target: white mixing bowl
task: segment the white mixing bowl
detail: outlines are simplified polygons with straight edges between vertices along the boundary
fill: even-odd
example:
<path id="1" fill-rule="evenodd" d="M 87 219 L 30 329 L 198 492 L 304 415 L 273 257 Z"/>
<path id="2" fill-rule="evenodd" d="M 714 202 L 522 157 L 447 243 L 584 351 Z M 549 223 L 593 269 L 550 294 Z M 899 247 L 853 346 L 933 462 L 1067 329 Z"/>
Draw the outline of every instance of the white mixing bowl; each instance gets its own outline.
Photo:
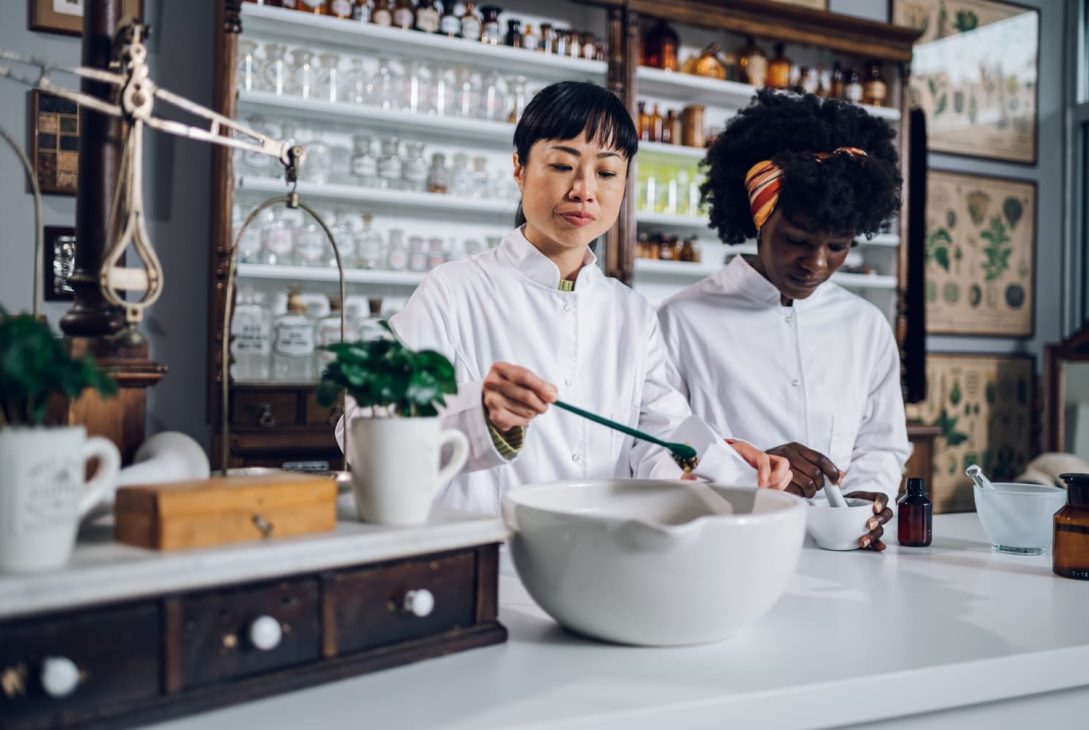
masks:
<path id="1" fill-rule="evenodd" d="M 511 540 L 512 557 L 523 583 L 536 602 L 564 627 L 584 635 L 625 644 L 659 646 L 706 643 L 726 638 L 756 621 L 776 603 L 794 571 L 804 538 L 807 506 L 802 499 L 778 491 L 736 487 L 713 487 L 733 507 L 733 515 L 711 515 L 685 481 L 602 480 L 559 482 L 514 489 L 503 498 L 503 514 L 514 534 Z"/>
<path id="2" fill-rule="evenodd" d="M 1039 554 L 1051 549 L 1053 537 L 1053 516 L 1066 502 L 1066 490 L 1061 488 L 1019 483 L 994 483 L 995 490 L 989 490 L 973 485 L 976 509 L 983 528 L 997 551 L 1015 554 Z"/>

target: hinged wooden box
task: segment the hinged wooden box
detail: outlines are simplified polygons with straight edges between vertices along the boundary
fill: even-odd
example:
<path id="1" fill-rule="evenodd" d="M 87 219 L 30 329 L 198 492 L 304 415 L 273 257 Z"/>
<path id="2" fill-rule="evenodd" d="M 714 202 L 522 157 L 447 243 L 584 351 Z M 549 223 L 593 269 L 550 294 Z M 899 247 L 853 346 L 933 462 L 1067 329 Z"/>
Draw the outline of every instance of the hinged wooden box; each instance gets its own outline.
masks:
<path id="1" fill-rule="evenodd" d="M 279 474 L 257 477 L 222 477 L 170 484 L 126 487 L 118 490 L 115 505 L 115 538 L 118 542 L 159 550 L 177 550 L 308 534 L 333 530 L 336 525 L 336 484 L 333 478 L 294 474 Z"/>

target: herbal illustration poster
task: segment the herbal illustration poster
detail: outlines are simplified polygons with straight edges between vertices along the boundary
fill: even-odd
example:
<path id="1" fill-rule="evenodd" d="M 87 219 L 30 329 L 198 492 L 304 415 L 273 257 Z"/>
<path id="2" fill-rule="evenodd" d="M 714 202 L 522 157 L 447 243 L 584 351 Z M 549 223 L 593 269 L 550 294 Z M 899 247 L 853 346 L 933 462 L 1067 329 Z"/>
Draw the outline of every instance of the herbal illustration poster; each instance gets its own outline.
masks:
<path id="1" fill-rule="evenodd" d="M 1039 11 L 1006 3 L 987 0 L 893 0 L 893 22 L 924 31 L 914 47 L 910 89 L 914 101 L 926 112 L 929 150 L 1032 164 L 1036 161 L 1036 135 Z"/>
<path id="2" fill-rule="evenodd" d="M 930 334 L 980 334 L 1006 336 L 1031 336 L 1033 329 L 1034 295 L 1036 189 L 1034 183 L 930 170 L 928 176 L 926 219 L 926 273 L 927 329 Z"/>
<path id="3" fill-rule="evenodd" d="M 1030 356 L 1011 356 L 932 354 L 927 357 L 928 396 L 926 402 L 908 405 L 908 417 L 941 428 L 934 450 L 934 475 L 929 489 L 936 508 L 945 512 L 974 510 L 974 501 L 969 480 L 963 474 L 968 465 L 979 464 L 992 481 L 1013 481 L 1024 469 L 1032 454 L 1032 409 L 1034 386 L 1034 362 Z"/>

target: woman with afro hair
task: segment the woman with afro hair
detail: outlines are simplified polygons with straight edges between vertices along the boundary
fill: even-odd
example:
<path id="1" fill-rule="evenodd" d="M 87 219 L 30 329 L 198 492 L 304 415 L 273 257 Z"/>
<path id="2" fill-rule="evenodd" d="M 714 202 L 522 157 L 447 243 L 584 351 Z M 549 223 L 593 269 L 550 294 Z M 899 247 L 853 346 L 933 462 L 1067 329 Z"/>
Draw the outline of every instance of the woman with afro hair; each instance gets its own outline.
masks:
<path id="1" fill-rule="evenodd" d="M 707 179 L 701 191 L 710 206 L 710 225 L 728 245 L 756 239 L 757 254 L 737 256 L 720 271 L 668 300 L 658 313 L 679 386 L 694 410 L 711 428 L 728 433 L 742 431 L 755 446 L 790 460 L 793 477 L 789 491 L 811 498 L 829 482 L 840 485 L 846 495 L 874 501 L 874 512 L 859 547 L 882 550 L 881 540 L 911 447 L 907 438 L 897 345 L 887 319 L 876 307 L 828 280 L 843 264 L 857 236 L 871 237 L 899 213 L 901 180 L 892 127 L 852 104 L 810 96 L 763 91 L 724 128 L 705 158 Z"/>

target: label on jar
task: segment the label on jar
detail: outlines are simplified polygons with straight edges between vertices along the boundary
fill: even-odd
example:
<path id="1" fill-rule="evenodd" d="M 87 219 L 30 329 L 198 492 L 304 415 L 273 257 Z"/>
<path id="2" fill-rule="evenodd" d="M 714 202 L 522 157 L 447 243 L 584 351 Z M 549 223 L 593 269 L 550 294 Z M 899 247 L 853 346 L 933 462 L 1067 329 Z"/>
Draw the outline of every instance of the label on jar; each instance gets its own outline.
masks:
<path id="1" fill-rule="evenodd" d="M 399 8 L 394 11 L 393 18 L 394 25 L 403 29 L 411 29 L 413 25 L 413 11 L 408 8 Z"/>
<path id="2" fill-rule="evenodd" d="M 437 10 L 432 7 L 430 8 L 418 8 L 416 15 L 416 29 L 424 32 L 433 33 L 437 32 L 439 27 L 439 20 L 440 16 Z"/>
<path id="3" fill-rule="evenodd" d="M 401 177 L 402 166 L 400 160 L 393 158 L 384 158 L 379 160 L 377 168 L 379 177 L 394 179 Z"/>
<path id="4" fill-rule="evenodd" d="M 461 23 L 455 15 L 442 15 L 440 22 L 440 32 L 445 35 L 450 36 L 458 36 L 461 30 Z"/>
<path id="5" fill-rule="evenodd" d="M 232 325 L 233 342 L 230 349 L 236 354 L 245 354 L 268 355 L 271 350 L 271 338 L 268 329 L 263 327 L 261 321 L 252 317 L 237 318 Z"/>
<path id="6" fill-rule="evenodd" d="M 372 22 L 377 25 L 389 27 L 393 25 L 393 17 L 391 13 L 388 9 L 376 9 L 373 13 L 372 18 Z"/>
<path id="7" fill-rule="evenodd" d="M 333 15 L 342 18 L 348 18 L 353 16 L 353 5 L 352 0 L 331 0 L 330 5 L 330 10 Z"/>
<path id="8" fill-rule="evenodd" d="M 483 25 L 481 40 L 486 44 L 495 45 L 499 45 L 500 35 L 500 28 L 498 22 L 488 22 Z"/>
<path id="9" fill-rule="evenodd" d="M 402 271 L 407 267 L 408 259 L 406 251 L 402 249 L 391 249 L 388 254 L 387 263 L 389 269 L 395 271 Z"/>
<path id="10" fill-rule="evenodd" d="M 280 255 L 285 255 L 291 251 L 293 244 L 293 238 L 290 230 L 286 229 L 268 229 L 265 232 L 264 241 L 265 249 L 272 253 Z"/>
<path id="11" fill-rule="evenodd" d="M 377 173 L 377 166 L 376 161 L 371 155 L 354 155 L 351 160 L 351 172 L 353 176 L 363 178 L 373 178 Z"/>
<path id="12" fill-rule="evenodd" d="M 298 0 L 297 4 L 300 9 L 311 12 L 317 12 L 324 7 L 324 0 Z"/>
<path id="13" fill-rule="evenodd" d="M 523 35 L 522 41 L 524 49 L 535 51 L 538 49 L 538 37 L 533 34 Z"/>
<path id="14" fill-rule="evenodd" d="M 412 159 L 407 161 L 404 167 L 404 174 L 406 179 L 412 182 L 421 184 L 426 183 L 428 175 L 428 171 L 426 163 L 423 159 Z"/>
<path id="15" fill-rule="evenodd" d="M 361 22 L 371 22 L 372 6 L 369 2 L 362 2 L 354 5 L 352 15 L 352 19 Z"/>
<path id="16" fill-rule="evenodd" d="M 282 322 L 277 325 L 274 351 L 277 356 L 298 359 L 311 356 L 315 350 L 314 335 L 314 330 L 309 322 Z"/>
<path id="17" fill-rule="evenodd" d="M 325 240 L 322 235 L 315 233 L 309 233 L 299 236 L 296 245 L 296 251 L 297 255 L 303 262 L 310 263 L 318 261 L 321 257 L 323 253 Z"/>
<path id="18" fill-rule="evenodd" d="M 475 16 L 466 16 L 461 19 L 461 33 L 464 38 L 470 40 L 477 41 L 481 39 L 482 29 L 482 22 Z"/>
<path id="19" fill-rule="evenodd" d="M 845 91 L 845 99 L 854 103 L 861 103 L 863 95 L 863 86 L 859 83 L 851 83 L 846 86 Z"/>

